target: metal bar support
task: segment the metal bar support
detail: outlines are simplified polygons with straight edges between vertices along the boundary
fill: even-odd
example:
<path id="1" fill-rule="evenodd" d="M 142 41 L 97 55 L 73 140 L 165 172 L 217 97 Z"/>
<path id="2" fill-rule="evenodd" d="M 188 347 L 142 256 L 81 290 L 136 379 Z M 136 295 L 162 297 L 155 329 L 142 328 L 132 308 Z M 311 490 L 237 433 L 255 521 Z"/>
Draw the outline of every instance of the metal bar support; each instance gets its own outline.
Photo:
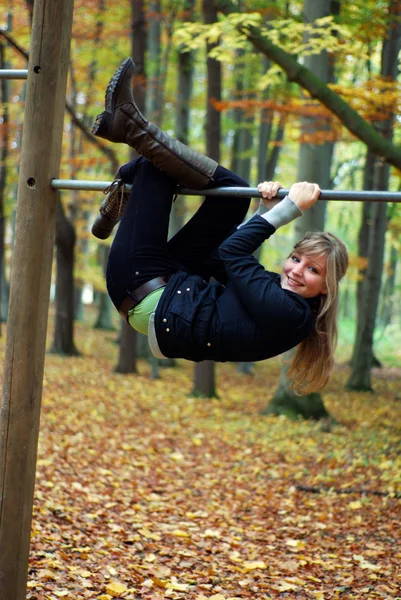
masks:
<path id="1" fill-rule="evenodd" d="M 339 200 L 365 202 L 401 202 L 401 192 L 369 191 L 351 191 L 329 190 L 322 190 L 319 200 L 341 201 Z M 211 195 L 223 197 L 250 197 L 261 198 L 261 195 L 257 188 L 235 187 L 219 187 L 221 188 L 209 189 L 200 191 L 183 188 L 178 188 L 178 195 L 199 196 L 209 196 Z M 53 179 L 51 184 L 53 188 L 63 190 L 103 191 L 106 187 L 110 185 L 111 181 L 92 181 L 57 179 Z M 288 192 L 288 189 L 280 189 L 277 195 L 277 199 L 283 199 Z M 126 185 L 128 191 L 132 186 Z"/>
<path id="2" fill-rule="evenodd" d="M 23 70 L 9 69 L 0 69 L 0 79 L 27 79 L 28 75 L 28 71 L 27 69 Z"/>

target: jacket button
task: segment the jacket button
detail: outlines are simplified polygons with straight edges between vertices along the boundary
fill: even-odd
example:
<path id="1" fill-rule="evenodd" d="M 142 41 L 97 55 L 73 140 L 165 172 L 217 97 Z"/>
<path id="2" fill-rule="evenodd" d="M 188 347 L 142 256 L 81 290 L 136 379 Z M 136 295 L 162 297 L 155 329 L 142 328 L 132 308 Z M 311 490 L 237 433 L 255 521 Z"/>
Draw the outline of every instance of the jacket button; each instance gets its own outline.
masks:
<path id="1" fill-rule="evenodd" d="M 210 347 L 211 345 L 210 341 L 209 343 L 208 341 L 207 346 Z"/>
<path id="2" fill-rule="evenodd" d="M 190 291 L 190 288 L 186 288 L 186 291 Z"/>
<path id="3" fill-rule="evenodd" d="M 163 322 L 166 323 L 167 321 L 166 317 L 165 319 L 164 317 Z"/>
<path id="4" fill-rule="evenodd" d="M 179 289 L 177 292 L 177 294 L 181 294 L 182 293 Z"/>
<path id="5" fill-rule="evenodd" d="M 170 329 L 168 328 L 166 328 L 166 332 L 170 332 Z"/>

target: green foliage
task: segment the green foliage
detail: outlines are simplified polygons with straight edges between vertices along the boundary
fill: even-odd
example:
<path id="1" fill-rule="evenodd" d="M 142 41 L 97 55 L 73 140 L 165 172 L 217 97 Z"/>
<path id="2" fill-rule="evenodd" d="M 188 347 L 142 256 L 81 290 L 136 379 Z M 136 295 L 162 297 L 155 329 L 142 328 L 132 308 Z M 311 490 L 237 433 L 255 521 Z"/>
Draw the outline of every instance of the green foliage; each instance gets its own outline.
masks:
<path id="1" fill-rule="evenodd" d="M 340 51 L 344 43 L 349 42 L 351 35 L 349 29 L 336 23 L 333 17 L 329 16 L 318 19 L 313 24 L 305 24 L 292 19 L 276 19 L 269 21 L 267 26 L 260 13 L 232 14 L 212 25 L 202 25 L 198 23 L 181 23 L 175 34 L 175 40 L 183 49 L 190 50 L 199 49 L 207 43 L 211 44 L 220 41 L 220 46 L 214 49 L 210 54 L 213 58 L 226 62 L 232 59 L 232 52 L 241 48 L 245 48 L 249 45 L 243 34 L 250 29 L 258 28 L 261 35 L 267 38 L 276 45 L 295 55 L 306 56 L 316 54 L 320 54 L 323 50 L 334 53 Z"/>

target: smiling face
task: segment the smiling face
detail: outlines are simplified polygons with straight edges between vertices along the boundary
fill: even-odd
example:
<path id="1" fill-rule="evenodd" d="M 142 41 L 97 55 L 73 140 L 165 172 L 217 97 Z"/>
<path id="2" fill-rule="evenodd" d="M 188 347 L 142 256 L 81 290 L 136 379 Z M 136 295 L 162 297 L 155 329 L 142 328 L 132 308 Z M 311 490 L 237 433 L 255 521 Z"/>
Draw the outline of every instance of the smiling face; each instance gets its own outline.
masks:
<path id="1" fill-rule="evenodd" d="M 326 271 L 327 255 L 307 255 L 294 250 L 284 264 L 281 275 L 281 287 L 296 293 L 304 298 L 312 298 L 322 294 L 327 294 L 326 283 Z"/>

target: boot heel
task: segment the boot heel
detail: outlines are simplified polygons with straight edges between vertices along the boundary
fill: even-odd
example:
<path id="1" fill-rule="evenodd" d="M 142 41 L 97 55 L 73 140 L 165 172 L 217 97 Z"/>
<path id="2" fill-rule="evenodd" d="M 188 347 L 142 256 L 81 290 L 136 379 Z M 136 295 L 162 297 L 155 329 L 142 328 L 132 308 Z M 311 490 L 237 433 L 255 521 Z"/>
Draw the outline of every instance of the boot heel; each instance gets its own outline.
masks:
<path id="1" fill-rule="evenodd" d="M 97 116 L 95 122 L 91 130 L 92 134 L 106 139 L 110 130 L 112 123 L 112 115 L 105 111 Z"/>
<path id="2" fill-rule="evenodd" d="M 111 219 L 104 215 L 99 214 L 92 226 L 91 233 L 97 238 L 103 240 L 107 239 L 111 234 L 113 229 L 118 221 Z"/>

